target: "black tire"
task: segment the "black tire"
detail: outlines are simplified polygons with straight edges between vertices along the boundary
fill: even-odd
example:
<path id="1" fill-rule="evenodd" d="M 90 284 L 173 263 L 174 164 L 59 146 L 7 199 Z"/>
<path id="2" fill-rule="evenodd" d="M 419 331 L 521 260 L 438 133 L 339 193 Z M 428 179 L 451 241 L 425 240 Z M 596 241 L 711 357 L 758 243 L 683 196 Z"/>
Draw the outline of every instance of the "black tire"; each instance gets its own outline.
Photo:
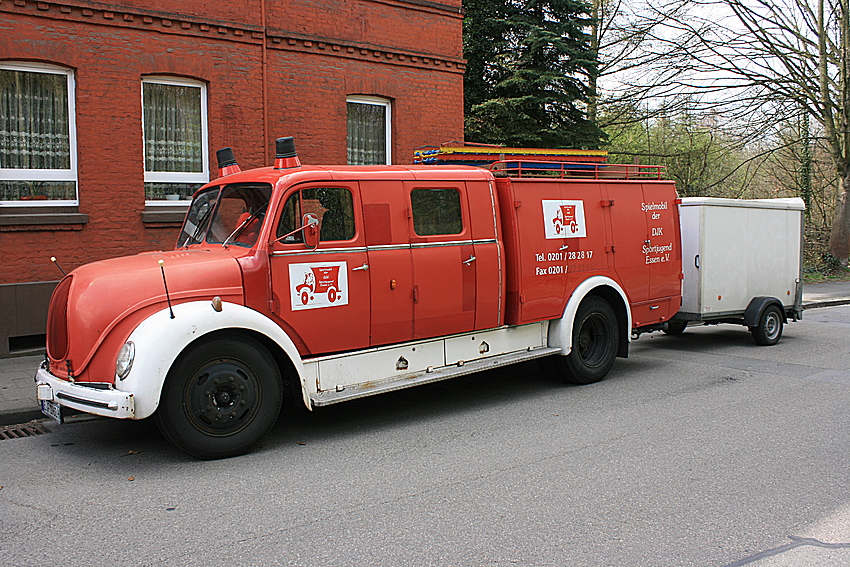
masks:
<path id="1" fill-rule="evenodd" d="M 618 323 L 614 311 L 608 302 L 599 297 L 592 296 L 585 299 L 578 308 L 574 322 L 572 337 L 572 349 L 569 355 L 548 357 L 542 361 L 545 367 L 554 374 L 555 378 L 563 382 L 583 385 L 598 382 L 605 378 L 614 363 L 618 348 Z"/>
<path id="2" fill-rule="evenodd" d="M 775 304 L 767 307 L 762 313 L 757 326 L 749 328 L 756 344 L 763 346 L 771 346 L 777 344 L 781 337 L 783 329 L 783 322 L 784 316 L 782 310 Z"/>
<path id="3" fill-rule="evenodd" d="M 167 375 L 156 417 L 157 424 L 165 437 L 187 454 L 203 459 L 225 458 L 246 453 L 267 433 L 277 420 L 282 403 L 283 388 L 279 370 L 271 355 L 256 341 L 247 337 L 228 337 L 205 342 L 191 348 L 178 359 Z"/>
<path id="4" fill-rule="evenodd" d="M 679 335 L 683 333 L 687 327 L 687 321 L 673 320 L 675 321 L 668 321 L 664 326 L 662 330 L 666 334 L 672 336 Z"/>

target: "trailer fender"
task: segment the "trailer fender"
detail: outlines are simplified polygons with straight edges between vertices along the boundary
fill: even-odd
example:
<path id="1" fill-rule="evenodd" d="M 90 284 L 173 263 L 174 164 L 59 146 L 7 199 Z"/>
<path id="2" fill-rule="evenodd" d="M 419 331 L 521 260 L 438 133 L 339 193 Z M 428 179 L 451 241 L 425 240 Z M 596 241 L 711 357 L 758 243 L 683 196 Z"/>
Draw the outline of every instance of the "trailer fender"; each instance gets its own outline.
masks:
<path id="1" fill-rule="evenodd" d="M 276 344 L 290 360 L 301 384 L 302 395 L 305 405 L 311 409 L 303 365 L 298 351 L 290 337 L 277 325 L 266 316 L 245 306 L 226 302 L 221 304 L 221 311 L 216 310 L 209 301 L 198 301 L 174 305 L 172 317 L 168 308 L 152 315 L 137 326 L 127 339 L 133 343 L 135 354 L 131 369 L 123 380 L 116 379 L 116 389 L 133 392 L 135 400 L 135 419 L 143 419 L 153 414 L 158 406 L 163 385 L 169 370 L 177 358 L 187 347 L 206 335 L 216 331 L 229 330 L 249 330 L 265 336 Z"/>
<path id="2" fill-rule="evenodd" d="M 623 318 L 627 324 L 619 330 L 620 344 L 618 355 L 623 357 L 627 356 L 631 334 L 632 320 L 628 299 L 626 293 L 618 283 L 610 278 L 603 276 L 594 276 L 585 280 L 574 289 L 568 301 L 561 319 L 550 321 L 548 336 L 548 346 L 562 348 L 561 355 L 565 356 L 570 354 L 572 346 L 573 323 L 579 306 L 588 295 L 601 295 L 610 303 L 614 311 L 618 313 L 618 319 Z"/>
<path id="3" fill-rule="evenodd" d="M 787 324 L 787 319 L 784 307 L 780 300 L 774 297 L 764 296 L 761 296 L 752 298 L 744 312 L 743 324 L 748 327 L 753 327 L 757 326 L 765 309 L 771 305 L 776 305 L 780 310 L 782 314 L 782 322 Z"/>

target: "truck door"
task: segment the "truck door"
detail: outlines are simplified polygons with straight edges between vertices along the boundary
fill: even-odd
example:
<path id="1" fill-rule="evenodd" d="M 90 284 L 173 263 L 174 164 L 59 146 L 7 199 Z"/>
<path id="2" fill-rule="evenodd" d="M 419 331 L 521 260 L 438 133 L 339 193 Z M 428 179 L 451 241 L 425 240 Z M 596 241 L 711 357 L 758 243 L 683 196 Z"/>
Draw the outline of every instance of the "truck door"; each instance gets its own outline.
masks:
<path id="1" fill-rule="evenodd" d="M 410 205 L 410 217 L 408 225 L 413 271 L 413 338 L 424 338 L 459 333 L 473 330 L 475 322 L 477 264 L 469 224 L 469 215 L 464 182 L 404 182 Z"/>
<path id="2" fill-rule="evenodd" d="M 677 195 L 671 182 L 643 183 L 644 212 L 648 227 L 648 236 L 649 242 L 645 259 L 649 268 L 649 297 L 656 298 L 676 297 L 681 294 L 681 241 L 677 199 Z M 675 301 L 674 313 L 678 310 L 679 302 Z"/>
<path id="3" fill-rule="evenodd" d="M 368 258 L 371 295 L 371 311 L 370 344 L 374 346 L 408 341 L 413 338 L 414 305 L 413 300 L 413 274 L 408 227 L 408 204 L 402 180 L 365 180 L 360 183 Z"/>
<path id="4" fill-rule="evenodd" d="M 285 195 L 276 222 L 276 230 L 272 237 L 270 265 L 275 314 L 285 327 L 298 336 L 306 347 L 308 355 L 366 348 L 369 344 L 370 308 L 370 290 L 366 247 L 362 228 L 354 211 L 361 211 L 357 183 L 324 183 L 298 185 Z M 308 213 L 317 215 L 320 222 L 318 247 L 314 250 L 305 246 L 302 228 L 303 216 Z"/>
<path id="5" fill-rule="evenodd" d="M 602 189 L 609 206 L 612 237 L 608 245 L 608 251 L 612 254 L 614 268 L 634 310 L 634 306 L 647 301 L 649 297 L 649 272 L 642 251 L 649 239 L 645 214 L 642 210 L 644 199 L 640 183 L 634 183 L 610 181 L 602 184 Z"/>
<path id="6" fill-rule="evenodd" d="M 467 181 L 466 185 L 475 260 L 476 286 L 475 330 L 493 328 L 503 324 L 505 307 L 504 272 L 504 255 L 500 241 L 496 221 L 499 215 L 494 183 L 490 181 Z"/>
<path id="7" fill-rule="evenodd" d="M 676 196 L 671 183 L 611 182 L 602 184 L 610 206 L 610 217 L 612 236 L 611 245 L 615 269 L 630 300 L 634 325 L 638 326 L 657 322 L 670 316 L 671 297 L 679 294 L 681 261 L 678 243 L 678 218 L 676 212 Z M 677 301 L 673 313 L 679 307 Z"/>

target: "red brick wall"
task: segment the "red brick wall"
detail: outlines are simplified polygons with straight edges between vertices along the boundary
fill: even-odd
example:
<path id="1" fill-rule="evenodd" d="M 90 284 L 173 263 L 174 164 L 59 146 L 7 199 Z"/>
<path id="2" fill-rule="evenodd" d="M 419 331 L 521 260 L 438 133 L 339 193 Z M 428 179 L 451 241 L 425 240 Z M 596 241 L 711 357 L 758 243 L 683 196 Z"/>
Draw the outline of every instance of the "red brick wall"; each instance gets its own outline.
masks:
<path id="1" fill-rule="evenodd" d="M 461 0 L 451 0 L 442 7 L 435 8 L 433 3 L 416 3 L 387 0 L 355 0 L 347 2 L 329 2 L 325 0 L 290 0 L 286 2 L 268 2 L 268 25 L 272 30 L 281 29 L 308 37 L 343 40 L 362 45 L 375 45 L 425 54 L 452 54 L 459 56 L 462 49 L 462 39 L 460 22 Z"/>
<path id="2" fill-rule="evenodd" d="M 55 255 L 66 270 L 91 261 L 153 249 L 170 249 L 174 244 L 180 225 L 143 223 L 144 199 L 141 122 L 141 78 L 146 75 L 173 75 L 205 81 L 208 86 L 208 113 L 212 178 L 215 174 L 215 149 L 231 145 L 243 169 L 271 164 L 275 137 L 293 135 L 303 163 L 343 163 L 346 158 L 345 96 L 355 94 L 382 96 L 393 100 L 393 161 L 410 164 L 413 147 L 462 138 L 462 71 L 459 0 L 452 0 L 446 9 L 392 0 L 343 2 L 321 1 L 268 2 L 268 29 L 261 28 L 263 0 L 216 3 L 193 0 L 175 0 L 169 3 L 131 0 L 109 12 L 103 4 L 72 0 L 57 3 L 26 0 L 0 0 L 0 59 L 38 61 L 75 69 L 79 212 L 89 216 L 85 225 L 0 225 L 0 283 L 56 280 L 61 275 L 48 259 Z M 185 14 L 161 12 L 163 6 Z"/>

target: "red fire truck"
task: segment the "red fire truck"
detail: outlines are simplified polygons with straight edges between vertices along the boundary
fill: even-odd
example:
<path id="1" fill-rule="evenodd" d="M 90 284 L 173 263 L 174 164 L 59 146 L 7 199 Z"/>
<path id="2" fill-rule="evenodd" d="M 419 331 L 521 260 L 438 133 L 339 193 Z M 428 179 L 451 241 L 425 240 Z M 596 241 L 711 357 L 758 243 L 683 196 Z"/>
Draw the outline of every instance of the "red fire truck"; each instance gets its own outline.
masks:
<path id="1" fill-rule="evenodd" d="M 241 172 L 229 149 L 219 151 L 220 177 L 196 191 L 174 250 L 147 253 L 83 265 L 61 280 L 53 295 L 48 316 L 47 357 L 36 376 L 38 397 L 45 412 L 60 420 L 67 409 L 124 419 L 155 418 L 165 436 L 183 451 L 201 458 L 225 457 L 247 452 L 276 422 L 284 395 L 292 392 L 308 409 L 538 358 L 560 380 L 584 384 L 604 379 L 617 357 L 627 357 L 631 338 L 642 332 L 662 329 L 680 308 L 683 282 L 678 200 L 674 183 L 661 178 L 659 167 L 619 166 L 614 176 L 604 163 L 572 172 L 561 163 L 548 170 L 537 163 L 531 178 L 517 168 L 487 169 L 459 166 L 301 166 L 291 138 L 280 138 L 274 166 Z"/>

